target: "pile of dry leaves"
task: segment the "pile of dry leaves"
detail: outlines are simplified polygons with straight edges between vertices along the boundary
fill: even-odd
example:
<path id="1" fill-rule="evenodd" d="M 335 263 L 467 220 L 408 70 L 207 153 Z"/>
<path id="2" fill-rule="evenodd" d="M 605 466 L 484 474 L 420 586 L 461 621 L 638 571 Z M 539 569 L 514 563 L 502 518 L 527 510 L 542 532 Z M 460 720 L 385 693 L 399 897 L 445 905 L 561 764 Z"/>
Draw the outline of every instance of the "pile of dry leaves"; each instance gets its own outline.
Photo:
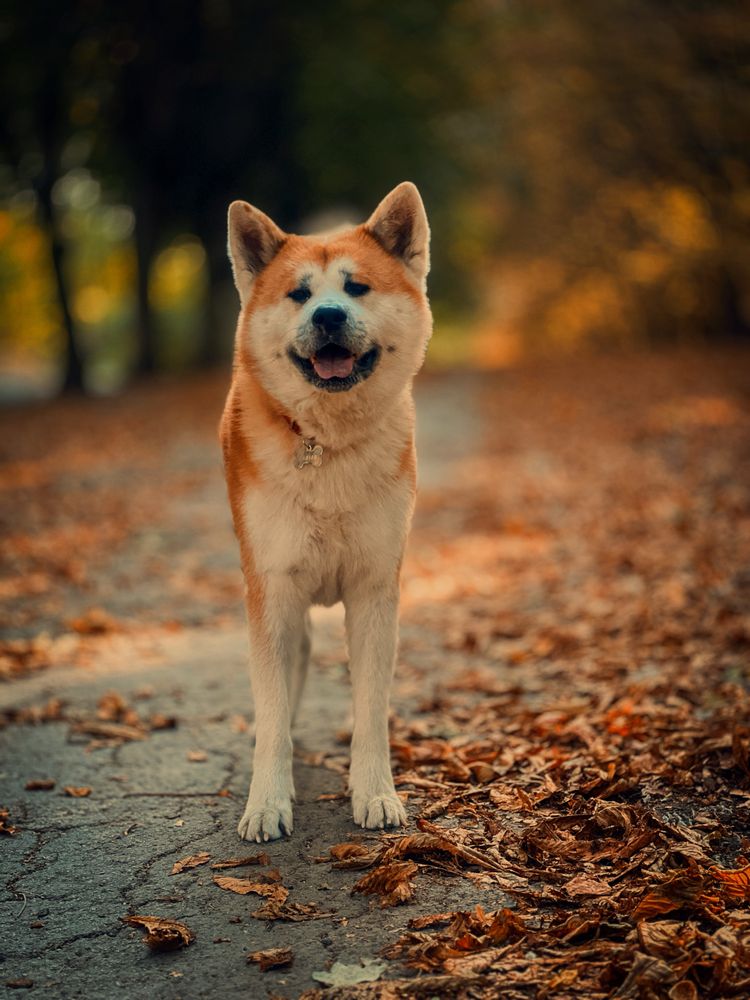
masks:
<path id="1" fill-rule="evenodd" d="M 697 358 L 644 366 L 641 358 L 581 367 L 576 385 L 558 369 L 476 384 L 486 419 L 482 456 L 468 454 L 450 485 L 422 496 L 403 584 L 406 618 L 422 631 L 403 640 L 400 696 L 412 709 L 395 720 L 392 742 L 398 785 L 417 814 L 418 833 L 385 837 L 376 850 L 359 843 L 336 845 L 329 857 L 337 867 L 363 870 L 352 886 L 386 907 L 418 900 L 421 880 L 463 878 L 476 884 L 476 908 L 417 917 L 384 954 L 422 977 L 392 994 L 523 997 L 714 998 L 750 996 L 750 512 L 748 378 L 727 359 L 712 366 Z M 442 661 L 426 652 L 442 645 Z M 357 996 L 380 996 L 364 985 Z"/>

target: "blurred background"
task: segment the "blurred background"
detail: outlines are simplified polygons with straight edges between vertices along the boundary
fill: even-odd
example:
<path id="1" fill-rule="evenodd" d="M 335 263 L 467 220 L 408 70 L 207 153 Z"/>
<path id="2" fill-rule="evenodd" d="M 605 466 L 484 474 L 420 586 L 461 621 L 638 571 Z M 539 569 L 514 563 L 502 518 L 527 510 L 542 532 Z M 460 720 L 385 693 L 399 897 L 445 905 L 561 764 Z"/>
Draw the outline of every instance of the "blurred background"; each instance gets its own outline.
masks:
<path id="1" fill-rule="evenodd" d="M 144 0 L 115 4 L 101 0 L 7 0 L 0 15 L 0 394 L 6 401 L 70 391 L 111 394 L 143 374 L 210 367 L 229 359 L 237 304 L 225 252 L 225 207 L 237 196 L 255 202 L 287 229 L 305 231 L 335 214 L 361 220 L 398 181 L 412 179 L 423 193 L 433 227 L 435 336 L 430 364 L 503 367 L 532 355 L 749 338 L 750 176 L 745 146 L 750 132 L 750 22 L 745 4 L 728 0 L 353 0 L 251 2 L 247 0 Z"/>

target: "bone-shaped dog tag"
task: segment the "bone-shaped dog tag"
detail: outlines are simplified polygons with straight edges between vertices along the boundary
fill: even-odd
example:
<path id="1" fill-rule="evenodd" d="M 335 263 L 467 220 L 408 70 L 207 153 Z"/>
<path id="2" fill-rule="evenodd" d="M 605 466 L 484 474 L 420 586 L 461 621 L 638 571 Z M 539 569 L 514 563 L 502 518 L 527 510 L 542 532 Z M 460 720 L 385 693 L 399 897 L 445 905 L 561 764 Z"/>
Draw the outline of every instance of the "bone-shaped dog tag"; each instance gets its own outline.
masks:
<path id="1" fill-rule="evenodd" d="M 295 464 L 297 469 L 301 469 L 308 465 L 311 465 L 316 468 L 322 466 L 323 446 L 315 443 L 315 438 L 305 438 L 302 445 L 295 454 Z"/>

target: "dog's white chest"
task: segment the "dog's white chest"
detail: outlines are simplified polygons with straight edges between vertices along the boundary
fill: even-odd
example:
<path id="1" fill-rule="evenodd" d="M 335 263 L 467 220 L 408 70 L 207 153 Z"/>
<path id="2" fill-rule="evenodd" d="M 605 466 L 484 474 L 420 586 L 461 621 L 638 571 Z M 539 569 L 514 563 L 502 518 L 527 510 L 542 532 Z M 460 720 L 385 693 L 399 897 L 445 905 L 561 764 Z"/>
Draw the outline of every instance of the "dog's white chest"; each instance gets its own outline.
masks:
<path id="1" fill-rule="evenodd" d="M 292 467 L 274 481 L 251 487 L 246 494 L 244 524 L 253 550 L 256 569 L 260 573 L 287 576 L 310 602 L 330 605 L 341 599 L 345 580 L 368 577 L 379 566 L 385 575 L 394 573 L 403 546 L 411 505 L 411 497 L 407 484 L 373 478 L 370 454 L 350 456 L 344 462 L 333 453 L 325 455 L 321 465 L 310 463 L 300 468 Z"/>

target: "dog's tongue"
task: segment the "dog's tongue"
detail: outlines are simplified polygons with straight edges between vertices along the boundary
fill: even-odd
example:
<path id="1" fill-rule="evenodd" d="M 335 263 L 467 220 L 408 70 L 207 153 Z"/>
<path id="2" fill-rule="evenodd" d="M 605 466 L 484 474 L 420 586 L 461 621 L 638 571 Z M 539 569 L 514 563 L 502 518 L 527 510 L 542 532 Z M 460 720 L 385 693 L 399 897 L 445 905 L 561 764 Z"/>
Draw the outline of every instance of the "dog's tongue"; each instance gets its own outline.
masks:
<path id="1" fill-rule="evenodd" d="M 321 378 L 326 380 L 334 377 L 345 378 L 349 376 L 352 372 L 354 364 L 354 356 L 350 354 L 342 355 L 332 355 L 327 355 L 312 357 L 312 364 L 317 375 Z"/>

